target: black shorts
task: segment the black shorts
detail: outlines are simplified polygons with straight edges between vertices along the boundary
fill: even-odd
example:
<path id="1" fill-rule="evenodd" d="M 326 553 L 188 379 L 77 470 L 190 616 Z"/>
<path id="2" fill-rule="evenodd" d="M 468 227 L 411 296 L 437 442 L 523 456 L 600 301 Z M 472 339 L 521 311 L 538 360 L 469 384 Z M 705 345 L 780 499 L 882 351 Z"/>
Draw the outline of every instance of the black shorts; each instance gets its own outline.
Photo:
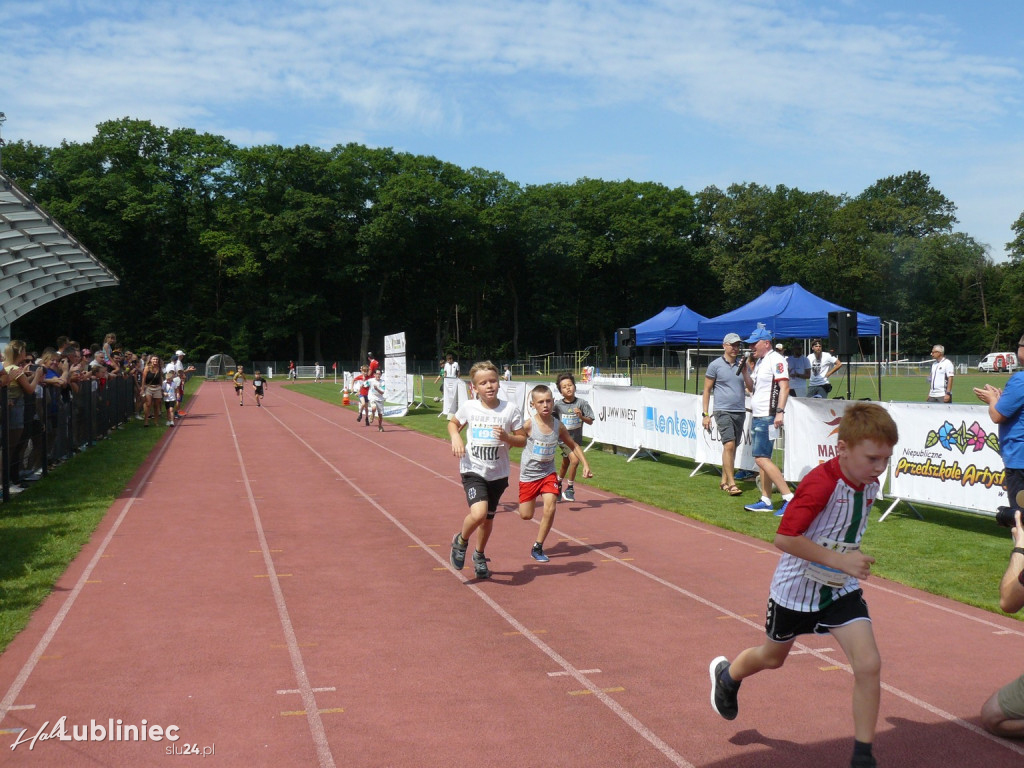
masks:
<path id="1" fill-rule="evenodd" d="M 768 600 L 765 628 L 768 638 L 777 642 L 788 642 L 803 634 L 827 634 L 830 630 L 850 623 L 857 620 L 870 620 L 866 603 L 863 598 L 863 591 L 859 589 L 839 598 L 827 608 L 811 612 L 795 611 L 779 605 L 772 599 Z"/>
<path id="2" fill-rule="evenodd" d="M 471 507 L 482 500 L 486 500 L 488 504 L 488 510 L 487 519 L 493 519 L 502 495 L 508 486 L 509 482 L 507 477 L 489 481 L 476 474 L 468 473 L 460 475 L 468 503 Z"/>

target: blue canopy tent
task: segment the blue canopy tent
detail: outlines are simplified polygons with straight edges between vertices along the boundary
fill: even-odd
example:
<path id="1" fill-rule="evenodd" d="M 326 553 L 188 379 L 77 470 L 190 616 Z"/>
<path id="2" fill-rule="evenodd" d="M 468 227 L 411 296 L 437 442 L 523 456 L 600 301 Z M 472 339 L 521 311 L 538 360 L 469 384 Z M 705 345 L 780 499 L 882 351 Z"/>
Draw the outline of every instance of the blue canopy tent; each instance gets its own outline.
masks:
<path id="1" fill-rule="evenodd" d="M 828 337 L 828 313 L 835 311 L 850 311 L 846 308 L 820 298 L 795 283 L 790 285 L 772 287 L 760 296 L 738 309 L 698 323 L 698 334 L 701 339 L 709 340 L 723 338 L 727 333 L 734 332 L 746 338 L 755 330 L 759 321 L 778 338 Z M 862 314 L 857 312 L 857 336 L 862 337 L 881 336 L 881 323 L 879 317 Z"/>
<path id="2" fill-rule="evenodd" d="M 667 307 L 653 317 L 634 326 L 636 346 L 652 346 L 668 344 L 693 344 L 698 340 L 698 322 L 709 319 L 691 310 L 686 305 L 674 307 Z"/>
<path id="3" fill-rule="evenodd" d="M 716 317 L 698 322 L 698 335 L 701 339 L 712 340 L 722 339 L 727 333 L 734 332 L 746 339 L 762 322 L 775 338 L 801 338 L 820 337 L 826 340 L 829 336 L 828 317 L 830 312 L 851 310 L 812 294 L 797 283 L 789 285 L 771 287 L 765 293 L 739 308 Z M 881 335 L 880 317 L 862 314 L 857 312 L 857 337 L 877 337 Z M 881 376 L 878 377 L 879 399 L 881 399 Z"/>
<path id="4" fill-rule="evenodd" d="M 683 306 L 667 307 L 656 315 L 632 327 L 635 333 L 634 346 L 662 346 L 662 366 L 664 374 L 664 388 L 667 389 L 667 361 L 669 344 L 694 344 L 698 341 L 697 324 L 707 318 Z"/>

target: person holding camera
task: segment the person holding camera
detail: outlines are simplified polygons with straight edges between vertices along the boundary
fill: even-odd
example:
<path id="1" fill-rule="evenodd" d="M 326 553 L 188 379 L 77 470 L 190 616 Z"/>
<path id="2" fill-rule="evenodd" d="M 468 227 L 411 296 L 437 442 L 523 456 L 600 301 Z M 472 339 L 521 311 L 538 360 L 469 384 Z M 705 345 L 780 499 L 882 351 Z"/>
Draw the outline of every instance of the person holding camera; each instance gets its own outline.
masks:
<path id="1" fill-rule="evenodd" d="M 982 706 L 981 717 L 983 727 L 993 734 L 1006 738 L 1024 738 L 1024 674 L 994 692 Z M 1000 608 L 1007 613 L 1014 613 L 1024 607 L 1024 524 L 1021 519 L 1019 499 L 1015 499 L 1014 524 L 1011 532 L 1014 544 L 1009 563 L 1000 583 Z"/>
<path id="2" fill-rule="evenodd" d="M 1012 516 L 1012 537 L 1014 545 L 1007 568 L 1000 583 L 1000 608 L 1007 613 L 1014 613 L 1024 607 L 1024 526 L 1021 519 L 1021 510 L 1024 497 L 1024 372 L 1018 372 L 1011 377 L 1003 391 L 989 384 L 973 390 L 980 400 L 988 405 L 988 416 L 998 427 L 1000 450 L 1005 470 L 1004 483 L 1010 507 L 1000 508 L 996 521 L 1003 525 L 1008 525 Z M 1024 738 L 1024 674 L 994 693 L 983 705 L 981 711 L 982 724 L 990 733 L 1009 738 Z M 1018 357 L 1024 352 L 1024 336 L 1018 341 Z"/>

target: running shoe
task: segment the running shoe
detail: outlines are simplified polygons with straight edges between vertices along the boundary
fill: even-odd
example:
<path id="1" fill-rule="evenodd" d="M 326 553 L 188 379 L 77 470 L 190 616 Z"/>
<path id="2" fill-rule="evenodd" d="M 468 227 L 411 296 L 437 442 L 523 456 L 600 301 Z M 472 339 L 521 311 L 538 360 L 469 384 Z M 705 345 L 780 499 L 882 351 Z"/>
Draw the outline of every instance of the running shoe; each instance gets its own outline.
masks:
<path id="1" fill-rule="evenodd" d="M 774 508 L 770 503 L 766 503 L 763 499 L 754 503 L 744 506 L 744 510 L 751 512 L 759 512 L 763 511 L 768 512 L 774 512 Z"/>
<path id="2" fill-rule="evenodd" d="M 851 761 L 851 768 L 876 768 L 877 764 L 875 758 L 871 755 L 854 755 Z"/>
<path id="3" fill-rule="evenodd" d="M 362 420 L 362 413 L 360 412 L 357 416 L 357 422 L 361 422 Z"/>
<path id="4" fill-rule="evenodd" d="M 482 552 L 476 551 L 472 554 L 472 559 L 474 566 L 476 579 L 485 579 L 490 577 L 491 573 L 487 565 L 488 560 Z"/>
<path id="5" fill-rule="evenodd" d="M 758 476 L 757 472 L 746 470 L 739 470 L 735 472 L 734 479 L 738 481 L 747 480 L 752 479 Z"/>
<path id="6" fill-rule="evenodd" d="M 711 681 L 711 703 L 714 710 L 723 718 L 729 720 L 734 720 L 738 714 L 738 703 L 737 698 L 739 683 L 735 690 L 728 690 L 721 679 L 721 673 L 729 667 L 729 661 L 723 656 L 718 656 L 710 663 L 709 670 Z"/>
<path id="7" fill-rule="evenodd" d="M 459 545 L 459 540 L 461 537 L 461 533 L 456 533 L 452 541 L 450 559 L 451 565 L 457 570 L 462 570 L 465 563 L 465 557 L 467 548 L 467 544 Z"/>
<path id="8" fill-rule="evenodd" d="M 562 493 L 561 497 L 563 501 L 571 502 L 575 502 L 574 485 L 568 485 Z"/>
<path id="9" fill-rule="evenodd" d="M 782 506 L 778 510 L 774 512 L 774 516 L 778 517 L 782 517 L 787 507 L 789 502 L 788 500 L 784 500 Z"/>
<path id="10" fill-rule="evenodd" d="M 535 543 L 531 550 L 531 555 L 534 560 L 543 563 L 549 562 L 549 557 L 544 552 L 541 545 Z"/>

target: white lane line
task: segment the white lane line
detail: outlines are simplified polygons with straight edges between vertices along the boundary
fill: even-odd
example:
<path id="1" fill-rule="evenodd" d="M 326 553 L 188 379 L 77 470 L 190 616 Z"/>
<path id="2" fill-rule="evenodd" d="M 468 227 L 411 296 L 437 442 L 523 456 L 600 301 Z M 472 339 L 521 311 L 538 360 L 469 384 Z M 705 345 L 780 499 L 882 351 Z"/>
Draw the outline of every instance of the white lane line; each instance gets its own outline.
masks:
<path id="1" fill-rule="evenodd" d="M 588 544 L 583 540 L 552 527 L 552 532 L 614 562 L 705 606 L 744 623 L 757 630 L 763 631 L 763 622 L 755 622 L 632 564 L 628 561 L 611 555 Z M 975 725 L 937 707 L 907 692 L 883 682 L 882 689 L 934 715 L 1019 754 L 1024 755 L 1024 747 L 995 736 Z M 744 541 L 726 532 L 711 530 L 670 513 L 659 513 L 640 506 L 621 496 L 601 493 L 589 487 L 587 491 L 603 499 L 621 498 L 627 501 L 624 505 L 667 521 L 726 539 L 734 543 L 754 549 L 764 549 L 764 543 L 753 543 Z M 852 675 L 852 667 L 798 642 L 794 645 L 795 649 L 843 669 Z M 459 485 L 455 480 L 402 455 L 374 440 L 366 440 L 395 456 L 455 485 Z M 922 600 L 919 604 L 935 608 L 982 624 L 1004 629 L 997 624 Z M 301 406 L 295 405 L 299 408 L 343 429 L 341 425 Z M 897 591 L 868 584 L 874 588 L 894 594 L 909 597 Z M 436 553 L 430 552 L 435 558 L 440 559 Z M 400 528 L 405 527 L 393 520 Z"/>
<path id="2" fill-rule="evenodd" d="M 245 488 L 261 550 L 288 650 L 308 724 L 321 768 L 335 768 L 335 763 L 325 731 L 313 688 L 310 683 L 305 666 L 267 540 L 246 468 L 245 460 L 242 454 L 230 409 L 227 405 L 226 388 L 221 389 L 223 404 Z"/>
<path id="3" fill-rule="evenodd" d="M 457 572 L 449 571 L 458 578 L 497 614 L 548 657 L 570 677 L 576 680 L 580 686 L 595 696 L 611 711 L 679 768 L 696 768 L 692 764 L 600 688 L 592 683 L 587 677 L 508 612 L 475 584 L 471 584 Z M 382 506 L 377 501 L 334 465 L 288 425 L 275 415 L 271 414 L 274 419 L 360 496 L 439 563 L 447 566 L 448 562 Z"/>
<path id="4" fill-rule="evenodd" d="M 12 708 L 15 701 L 77 600 L 103 556 L 107 548 L 136 502 L 152 474 L 161 463 L 160 459 L 174 440 L 177 430 L 172 430 L 160 447 L 145 473 L 96 551 L 58 611 L 0 702 L 0 724 Z M 197 398 L 202 387 L 202 383 L 192 399 Z"/>

